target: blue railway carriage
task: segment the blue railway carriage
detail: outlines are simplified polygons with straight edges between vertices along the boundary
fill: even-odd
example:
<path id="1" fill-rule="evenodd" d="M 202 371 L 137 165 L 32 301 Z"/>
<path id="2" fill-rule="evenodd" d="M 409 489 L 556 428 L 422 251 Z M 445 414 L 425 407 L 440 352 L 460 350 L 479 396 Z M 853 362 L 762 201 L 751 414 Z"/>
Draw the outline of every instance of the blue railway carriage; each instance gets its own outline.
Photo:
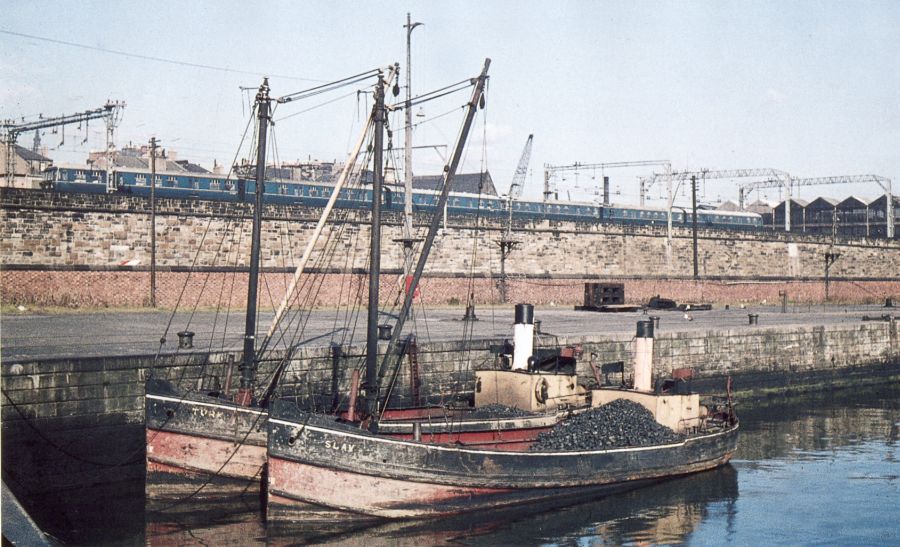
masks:
<path id="1" fill-rule="evenodd" d="M 616 223 L 650 225 L 666 225 L 668 212 L 662 208 L 627 206 L 603 206 L 589 202 L 536 201 L 514 200 L 512 204 L 512 216 L 517 219 Z M 165 198 L 190 198 L 220 201 L 253 201 L 255 193 L 255 181 L 207 173 L 180 173 L 162 172 L 155 175 L 157 197 Z M 274 179 L 265 182 L 265 200 L 270 203 L 324 207 L 333 192 L 333 186 L 327 183 Z M 107 193 L 106 171 L 86 167 L 53 166 L 46 171 L 44 186 L 62 192 Z M 508 202 L 506 198 L 481 194 L 451 192 L 447 204 L 447 214 L 503 218 L 508 214 Z M 762 220 L 759 214 L 704 209 L 698 212 L 698 226 L 729 229 L 762 229 Z M 145 170 L 120 169 L 112 171 L 116 192 L 149 197 L 151 174 Z M 369 208 L 372 197 L 371 187 L 342 188 L 336 203 L 338 208 Z M 431 213 L 438 203 L 439 191 L 416 189 L 413 196 L 414 212 Z M 385 185 L 382 205 L 388 210 L 403 211 L 405 190 L 398 185 Z M 677 207 L 673 212 L 673 224 L 690 226 L 691 212 Z"/>
<path id="2" fill-rule="evenodd" d="M 708 209 L 698 209 L 698 227 L 745 230 L 757 230 L 762 228 L 762 219 L 759 214 L 740 211 L 727 211 Z M 611 205 L 603 208 L 603 220 L 612 223 L 639 224 L 644 225 L 668 225 L 668 213 L 665 208 L 651 207 L 622 206 Z M 688 226 L 692 225 L 692 212 L 688 209 L 677 207 L 672 209 L 672 219 L 673 225 L 679 225 Z"/>

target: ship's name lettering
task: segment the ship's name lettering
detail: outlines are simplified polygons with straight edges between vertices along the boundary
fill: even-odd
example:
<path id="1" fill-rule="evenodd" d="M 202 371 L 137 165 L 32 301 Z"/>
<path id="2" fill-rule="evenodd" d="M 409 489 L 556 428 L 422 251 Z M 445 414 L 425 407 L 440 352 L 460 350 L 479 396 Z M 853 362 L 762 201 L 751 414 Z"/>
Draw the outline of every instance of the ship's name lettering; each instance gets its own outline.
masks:
<path id="1" fill-rule="evenodd" d="M 323 442 L 323 446 L 327 449 L 347 453 L 352 453 L 356 447 L 348 443 L 344 443 L 329 439 Z"/>

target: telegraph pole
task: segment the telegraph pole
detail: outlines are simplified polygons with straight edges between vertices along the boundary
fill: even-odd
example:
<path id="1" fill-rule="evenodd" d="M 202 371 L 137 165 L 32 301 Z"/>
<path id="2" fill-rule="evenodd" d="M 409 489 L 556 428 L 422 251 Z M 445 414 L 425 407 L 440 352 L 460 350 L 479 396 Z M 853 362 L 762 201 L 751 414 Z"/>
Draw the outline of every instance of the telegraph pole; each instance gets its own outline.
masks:
<path id="1" fill-rule="evenodd" d="M 693 276 L 695 280 L 699 278 L 698 259 L 698 246 L 697 217 L 698 213 L 697 206 L 697 190 L 696 175 L 691 175 L 692 193 L 692 208 L 693 212 L 692 219 L 693 261 Z"/>
<path id="2" fill-rule="evenodd" d="M 156 208 L 155 197 L 156 175 L 156 152 L 158 143 L 155 137 L 150 138 L 150 166 L 151 170 L 150 183 L 150 207 L 151 211 L 150 218 L 150 240 L 151 246 L 150 269 L 150 307 L 156 308 L 156 239 L 155 218 Z"/>

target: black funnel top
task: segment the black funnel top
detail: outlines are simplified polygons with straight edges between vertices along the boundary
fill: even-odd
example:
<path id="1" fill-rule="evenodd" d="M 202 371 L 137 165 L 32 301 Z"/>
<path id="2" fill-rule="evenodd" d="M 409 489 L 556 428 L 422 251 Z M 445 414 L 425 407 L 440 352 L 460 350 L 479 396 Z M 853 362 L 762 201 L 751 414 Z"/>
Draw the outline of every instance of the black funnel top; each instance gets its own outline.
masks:
<path id="1" fill-rule="evenodd" d="M 636 337 L 641 338 L 654 338 L 653 320 L 642 320 L 637 322 L 637 328 Z"/>
<path id="2" fill-rule="evenodd" d="M 534 306 L 530 304 L 517 304 L 515 307 L 515 324 L 534 324 Z"/>

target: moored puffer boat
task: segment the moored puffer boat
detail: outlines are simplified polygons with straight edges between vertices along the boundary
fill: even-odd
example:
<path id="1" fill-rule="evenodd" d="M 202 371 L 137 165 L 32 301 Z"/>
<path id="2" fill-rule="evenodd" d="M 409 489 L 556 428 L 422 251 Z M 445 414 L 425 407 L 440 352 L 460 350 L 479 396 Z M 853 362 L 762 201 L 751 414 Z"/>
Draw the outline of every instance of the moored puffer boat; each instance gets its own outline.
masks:
<path id="1" fill-rule="evenodd" d="M 736 419 L 713 424 L 709 421 L 703 431 L 686 437 L 683 441 L 661 445 L 582 451 L 501 451 L 390 438 L 303 411 L 288 402 L 276 401 L 269 417 L 267 512 L 269 519 L 302 518 L 303 507 L 309 503 L 357 513 L 392 518 L 440 516 L 495 507 L 557 499 L 571 502 L 667 478 L 710 469 L 726 464 L 735 451 L 739 428 Z"/>
<path id="2" fill-rule="evenodd" d="M 243 496 L 249 499 L 259 494 L 265 480 L 269 409 L 256 406 L 243 406 L 223 398 L 180 389 L 167 380 L 151 379 L 146 384 L 145 409 L 146 437 L 146 496 L 151 510 L 188 502 L 204 501 L 225 508 L 233 503 L 246 504 L 248 500 L 238 501 Z M 548 430 L 570 414 L 571 410 L 554 409 L 549 412 L 502 418 L 477 418 L 464 411 L 456 416 L 438 408 L 387 410 L 379 432 L 386 437 L 411 440 L 416 437 L 433 444 L 457 443 L 497 450 L 517 450 L 529 446 L 539 434 Z"/>
<path id="3" fill-rule="evenodd" d="M 259 356 L 256 345 L 256 305 L 258 289 L 264 183 L 266 160 L 266 140 L 272 111 L 267 78 L 257 92 L 255 108 L 258 126 L 255 172 L 256 201 L 253 210 L 253 224 L 244 341 L 239 388 L 236 395 L 222 396 L 184 390 L 164 380 L 150 379 L 146 385 L 145 408 L 147 448 L 147 495 L 150 509 L 191 504 L 208 498 L 228 504 L 230 495 L 258 491 L 254 487 L 265 473 L 267 402 L 272 391 L 257 397 L 254 393 Z M 361 151 L 372 126 L 373 177 L 368 308 L 366 359 L 367 373 L 366 399 L 369 418 L 378 410 L 380 419 L 390 420 L 387 397 L 380 402 L 376 387 L 375 361 L 378 356 L 377 322 L 379 305 L 378 286 L 380 243 L 383 134 L 386 116 L 385 93 L 399 68 L 395 65 L 387 68 L 388 79 L 380 69 L 352 77 L 377 76 L 376 97 L 369 120 L 357 144 L 353 157 Z M 458 139 L 452 159 L 443 172 L 443 188 L 436 209 L 443 210 L 475 110 L 480 105 L 489 63 L 488 58 L 479 77 L 469 82 L 475 90 L 467 109 L 466 121 Z M 382 368 L 394 354 L 400 333 L 438 225 L 435 215 L 393 336 L 383 356 Z M 292 282 L 276 314 L 268 339 L 290 298 L 316 241 L 316 235 L 310 239 Z M 339 193 L 342 182 L 354 161 L 348 161 L 315 230 L 319 234 Z M 530 428 L 533 435 L 537 435 L 542 428 Z M 459 438 L 459 431 L 443 430 Z M 285 95 L 278 102 L 294 100 Z M 431 434 L 442 434 L 439 427 Z"/>
<path id="4" fill-rule="evenodd" d="M 570 503 L 668 478 L 711 469 L 727 464 L 736 449 L 739 425 L 729 396 L 723 408 L 701 406 L 699 396 L 679 387 L 673 391 L 651 390 L 653 342 L 653 322 L 641 320 L 635 340 L 634 389 L 598 389 L 590 391 L 592 407 L 618 401 L 642 407 L 649 419 L 682 435 L 647 444 L 607 448 L 594 442 L 568 450 L 556 448 L 530 450 L 527 442 L 512 450 L 498 450 L 456 443 L 444 444 L 393 438 L 336 419 L 306 412 L 288 401 L 275 401 L 268 420 L 267 514 L 270 521 L 302 520 L 308 504 L 354 513 L 387 518 L 434 517 L 520 504 L 553 501 Z M 535 394 L 533 385 L 545 385 L 540 373 L 512 371 L 491 371 L 479 377 L 513 400 L 531 401 Z M 517 307 L 517 314 L 530 315 L 530 306 Z"/>

